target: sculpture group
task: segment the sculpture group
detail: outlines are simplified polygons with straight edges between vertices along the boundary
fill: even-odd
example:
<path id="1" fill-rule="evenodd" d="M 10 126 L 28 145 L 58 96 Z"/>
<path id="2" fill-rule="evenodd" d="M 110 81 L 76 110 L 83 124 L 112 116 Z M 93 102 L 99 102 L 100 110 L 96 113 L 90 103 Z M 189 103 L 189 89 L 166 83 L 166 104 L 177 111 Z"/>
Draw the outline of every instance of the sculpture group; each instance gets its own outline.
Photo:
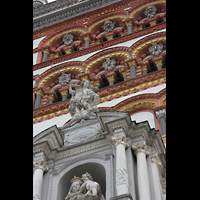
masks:
<path id="1" fill-rule="evenodd" d="M 98 112 L 99 110 L 97 106 L 100 102 L 100 97 L 94 92 L 90 89 L 96 89 L 95 87 L 91 87 L 90 85 L 90 81 L 86 80 L 82 80 L 84 81 L 81 81 L 80 85 L 76 85 L 70 84 L 69 87 L 69 93 L 71 94 L 71 98 L 69 107 L 69 111 L 72 118 L 70 122 L 67 123 L 65 127 L 71 126 L 79 122 L 83 119 L 83 120 L 94 119 L 96 118 L 96 116 L 95 112 Z M 79 88 L 78 90 L 74 90 L 73 87 Z"/>
<path id="2" fill-rule="evenodd" d="M 92 175 L 87 172 L 84 174 L 82 174 L 82 178 L 74 176 L 74 177 L 71 181 L 71 185 L 67 197 L 66 195 L 65 200 L 105 200 L 104 196 L 101 193 L 101 189 L 99 184 L 93 180 Z"/>

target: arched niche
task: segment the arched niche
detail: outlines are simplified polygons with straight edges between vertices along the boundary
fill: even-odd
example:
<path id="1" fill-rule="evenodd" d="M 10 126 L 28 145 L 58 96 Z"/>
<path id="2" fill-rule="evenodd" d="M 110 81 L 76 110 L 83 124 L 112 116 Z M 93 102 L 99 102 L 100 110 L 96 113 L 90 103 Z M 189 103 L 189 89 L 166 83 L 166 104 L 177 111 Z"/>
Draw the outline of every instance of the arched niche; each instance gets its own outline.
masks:
<path id="1" fill-rule="evenodd" d="M 82 174 L 83 174 L 87 172 L 91 174 L 93 178 L 94 181 L 98 182 L 101 187 L 101 191 L 105 198 L 106 196 L 106 172 L 104 166 L 98 163 L 90 162 L 80 165 L 79 165 L 73 168 L 64 174 L 60 179 L 58 185 L 57 195 L 57 199 L 55 200 L 64 200 L 67 195 L 70 188 L 71 183 L 70 182 L 74 176 L 82 178 Z"/>

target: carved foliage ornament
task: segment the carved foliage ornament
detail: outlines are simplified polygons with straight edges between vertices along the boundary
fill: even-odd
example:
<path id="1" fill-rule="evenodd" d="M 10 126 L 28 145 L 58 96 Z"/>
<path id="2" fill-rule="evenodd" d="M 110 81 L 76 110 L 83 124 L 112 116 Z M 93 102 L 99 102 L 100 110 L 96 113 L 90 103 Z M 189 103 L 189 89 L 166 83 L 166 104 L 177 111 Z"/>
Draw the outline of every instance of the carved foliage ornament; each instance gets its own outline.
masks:
<path id="1" fill-rule="evenodd" d="M 66 46 L 68 46 L 72 44 L 73 42 L 74 36 L 71 34 L 66 33 L 63 38 L 63 41 Z"/>
<path id="2" fill-rule="evenodd" d="M 104 61 L 102 66 L 105 70 L 110 71 L 115 68 L 115 65 L 116 61 L 113 57 L 112 59 L 108 58 L 107 58 L 105 62 Z"/>
<path id="3" fill-rule="evenodd" d="M 109 20 L 108 20 L 104 23 L 105 24 L 101 26 L 104 30 L 106 32 L 111 32 L 114 28 L 116 22 L 115 21 L 113 22 Z"/>
<path id="4" fill-rule="evenodd" d="M 156 6 L 148 6 L 143 13 L 149 18 L 153 18 L 155 16 L 157 8 Z"/>
<path id="5" fill-rule="evenodd" d="M 163 51 L 163 44 L 161 43 L 158 44 L 155 42 L 152 44 L 153 45 L 148 48 L 149 52 L 153 55 L 157 55 L 156 56 L 162 53 Z"/>
<path id="6" fill-rule="evenodd" d="M 64 85 L 65 85 L 70 82 L 71 78 L 71 76 L 70 78 L 71 74 L 67 74 L 64 72 L 62 72 L 62 74 L 59 78 L 58 76 L 59 82 L 59 84 Z"/>

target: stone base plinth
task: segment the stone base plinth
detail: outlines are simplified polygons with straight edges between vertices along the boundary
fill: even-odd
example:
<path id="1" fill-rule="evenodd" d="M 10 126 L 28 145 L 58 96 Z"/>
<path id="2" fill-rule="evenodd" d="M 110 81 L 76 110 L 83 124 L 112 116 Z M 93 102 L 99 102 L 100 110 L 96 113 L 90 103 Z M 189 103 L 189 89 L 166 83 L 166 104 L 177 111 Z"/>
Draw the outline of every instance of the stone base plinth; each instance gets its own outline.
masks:
<path id="1" fill-rule="evenodd" d="M 133 200 L 133 199 L 130 193 L 128 193 L 120 195 L 110 198 L 110 200 Z"/>

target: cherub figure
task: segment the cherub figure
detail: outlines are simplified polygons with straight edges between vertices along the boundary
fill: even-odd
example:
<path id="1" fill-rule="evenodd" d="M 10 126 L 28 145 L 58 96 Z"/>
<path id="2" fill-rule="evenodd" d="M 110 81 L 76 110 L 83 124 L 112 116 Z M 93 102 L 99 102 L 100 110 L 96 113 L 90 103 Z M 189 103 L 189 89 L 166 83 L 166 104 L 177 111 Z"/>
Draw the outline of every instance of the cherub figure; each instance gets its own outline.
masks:
<path id="1" fill-rule="evenodd" d="M 93 179 L 91 175 L 91 173 L 90 175 L 87 171 L 85 174 L 82 174 L 82 180 L 85 182 L 81 185 L 80 192 L 84 191 L 85 187 L 87 189 L 87 193 L 85 195 L 87 196 L 98 197 L 102 198 L 100 197 L 102 196 L 100 186 L 97 182 L 93 181 Z"/>

